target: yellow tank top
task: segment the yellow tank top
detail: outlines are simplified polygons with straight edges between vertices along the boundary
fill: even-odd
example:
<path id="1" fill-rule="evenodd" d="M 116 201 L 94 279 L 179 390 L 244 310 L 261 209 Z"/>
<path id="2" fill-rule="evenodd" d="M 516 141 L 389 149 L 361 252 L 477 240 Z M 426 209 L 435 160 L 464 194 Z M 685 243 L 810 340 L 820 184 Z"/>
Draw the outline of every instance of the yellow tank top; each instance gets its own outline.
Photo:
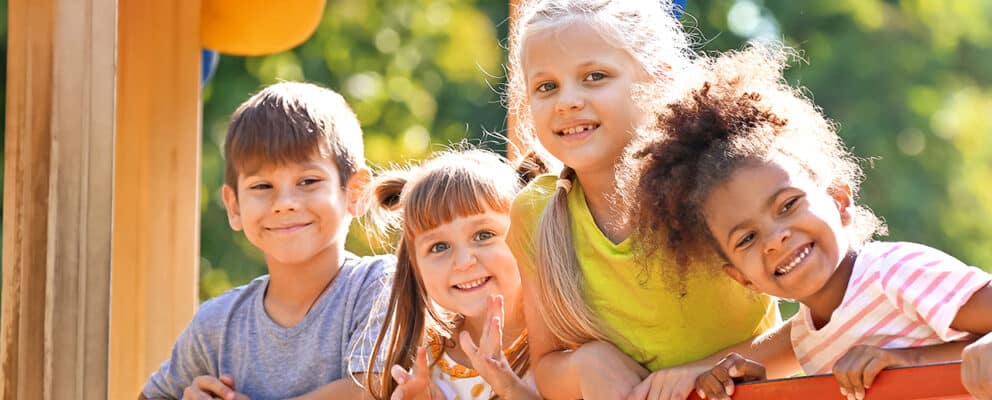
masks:
<path id="1" fill-rule="evenodd" d="M 736 343 L 752 338 L 780 322 L 775 302 L 769 296 L 753 293 L 724 275 L 715 256 L 711 266 L 692 265 L 683 285 L 678 285 L 675 260 L 662 254 L 657 254 L 646 269 L 637 261 L 629 238 L 617 244 L 612 243 L 596 225 L 588 208 L 581 186 L 576 181 L 568 196 L 568 202 L 573 242 L 584 278 L 584 295 L 588 305 L 614 330 L 613 344 L 652 371 L 698 360 Z M 522 274 L 531 274 L 536 270 L 534 245 L 540 218 L 553 192 L 557 176 L 546 175 L 537 178 L 515 199 L 511 213 L 511 226 L 507 241 L 519 264 Z"/>

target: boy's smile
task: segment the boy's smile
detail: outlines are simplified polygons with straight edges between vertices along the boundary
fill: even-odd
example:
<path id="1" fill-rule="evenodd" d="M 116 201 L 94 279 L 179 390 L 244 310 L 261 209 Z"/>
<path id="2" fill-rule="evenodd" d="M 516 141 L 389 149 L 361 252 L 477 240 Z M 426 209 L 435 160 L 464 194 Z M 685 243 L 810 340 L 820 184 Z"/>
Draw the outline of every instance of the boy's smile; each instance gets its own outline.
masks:
<path id="1" fill-rule="evenodd" d="M 282 265 L 289 266 L 309 264 L 316 262 L 335 262 L 335 260 L 323 260 L 323 255 L 337 257 L 337 251 L 329 251 L 341 245 L 351 219 L 348 191 L 342 186 L 335 163 L 329 160 L 317 158 L 302 162 L 292 162 L 282 165 L 268 165 L 257 171 L 245 171 L 239 176 L 237 194 L 225 185 L 224 196 L 232 229 L 243 230 L 249 241 L 263 252 L 270 269 Z"/>
<path id="2" fill-rule="evenodd" d="M 795 299 L 805 303 L 813 301 L 825 290 L 834 291 L 833 283 L 827 284 L 848 253 L 850 245 L 845 228 L 850 217 L 847 209 L 851 202 L 849 191 L 839 190 L 833 195 L 812 181 L 796 162 L 781 156 L 767 162 L 750 162 L 740 166 L 730 177 L 713 188 L 704 202 L 704 213 L 707 224 L 715 240 L 731 265 L 724 270 L 736 280 L 755 290 L 780 297 Z M 844 280 L 840 294 L 847 288 Z"/>

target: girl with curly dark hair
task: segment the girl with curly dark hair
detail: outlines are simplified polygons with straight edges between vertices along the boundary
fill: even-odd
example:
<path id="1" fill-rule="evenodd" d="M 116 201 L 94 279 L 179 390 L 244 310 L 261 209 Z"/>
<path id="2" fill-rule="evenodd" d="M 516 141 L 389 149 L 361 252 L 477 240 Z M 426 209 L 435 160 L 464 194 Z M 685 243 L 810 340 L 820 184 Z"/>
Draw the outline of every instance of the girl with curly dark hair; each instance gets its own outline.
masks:
<path id="1" fill-rule="evenodd" d="M 780 51 L 757 47 L 719 57 L 708 64 L 705 82 L 683 98 L 660 109 L 653 133 L 644 134 L 632 152 L 628 196 L 635 206 L 631 217 L 645 257 L 662 250 L 676 254 L 680 277 L 703 272 L 691 269 L 689 261 L 706 258 L 715 251 L 724 258 L 723 272 L 752 291 L 800 301 L 800 312 L 777 331 L 791 336 L 793 355 L 807 374 L 834 373 L 846 397 L 861 399 L 877 374 L 886 367 L 959 359 L 965 342 L 992 330 L 992 276 L 936 249 L 914 243 L 870 241 L 885 228 L 871 211 L 855 202 L 863 175 L 857 160 L 842 143 L 834 127 L 808 99 L 782 81 L 781 72 L 785 57 Z M 757 364 L 733 354 L 696 380 L 697 390 L 708 398 L 727 398 L 733 391 L 732 375 L 761 374 Z"/>

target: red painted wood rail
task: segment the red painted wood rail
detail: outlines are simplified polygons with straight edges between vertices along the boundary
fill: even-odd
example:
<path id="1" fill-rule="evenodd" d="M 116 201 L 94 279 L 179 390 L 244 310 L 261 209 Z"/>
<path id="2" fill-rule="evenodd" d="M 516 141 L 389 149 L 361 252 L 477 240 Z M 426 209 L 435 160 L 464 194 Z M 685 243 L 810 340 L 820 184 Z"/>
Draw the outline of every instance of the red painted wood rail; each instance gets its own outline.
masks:
<path id="1" fill-rule="evenodd" d="M 895 368 L 883 371 L 877 378 L 866 394 L 866 400 L 934 400 L 938 399 L 953 400 L 972 399 L 961 383 L 959 361 L 921 366 Z M 816 400 L 833 400 L 846 399 L 840 393 L 838 383 L 832 375 L 817 375 L 813 376 L 780 379 L 737 385 L 733 399 L 740 400 L 791 399 Z M 694 392 L 689 399 L 701 400 Z"/>

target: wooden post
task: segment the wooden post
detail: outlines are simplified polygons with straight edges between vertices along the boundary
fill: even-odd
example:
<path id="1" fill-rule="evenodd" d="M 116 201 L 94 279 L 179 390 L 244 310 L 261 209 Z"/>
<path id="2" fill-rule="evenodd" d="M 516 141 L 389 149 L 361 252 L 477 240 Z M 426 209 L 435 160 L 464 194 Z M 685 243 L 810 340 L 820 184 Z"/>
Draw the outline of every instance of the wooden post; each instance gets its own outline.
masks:
<path id="1" fill-rule="evenodd" d="M 2 376 L 0 394 L 5 399 L 103 399 L 107 397 L 108 346 L 115 95 L 116 0 L 12 0 L 10 6 L 8 121 L 7 125 L 4 250 L 4 294 Z"/>
<path id="2" fill-rule="evenodd" d="M 51 114 L 53 23 L 54 0 L 11 0 L 8 4 L 8 42 L 3 227 L 3 278 L 2 323 L 0 357 L 0 398 L 8 400 L 41 398 L 42 378 L 44 374 L 43 362 L 44 342 L 44 317 L 48 221 L 49 164 L 51 145 L 50 118 Z"/>
<path id="3" fill-rule="evenodd" d="M 152 2 L 128 0 L 11 0 L 9 5 L 8 84 L 5 161 L 3 256 L 3 306 L 0 333 L 0 399 L 81 399 L 134 398 L 149 375 L 168 356 L 172 343 L 191 317 L 196 307 L 198 246 L 200 121 L 199 76 L 199 0 Z"/>
<path id="4" fill-rule="evenodd" d="M 200 150 L 200 0 L 151 1 L 141 0 L 121 0 L 119 14 L 117 143 L 116 148 L 114 225 L 110 362 L 110 399 L 135 398 L 146 380 L 170 354 L 172 344 L 195 312 L 198 294 Z"/>

